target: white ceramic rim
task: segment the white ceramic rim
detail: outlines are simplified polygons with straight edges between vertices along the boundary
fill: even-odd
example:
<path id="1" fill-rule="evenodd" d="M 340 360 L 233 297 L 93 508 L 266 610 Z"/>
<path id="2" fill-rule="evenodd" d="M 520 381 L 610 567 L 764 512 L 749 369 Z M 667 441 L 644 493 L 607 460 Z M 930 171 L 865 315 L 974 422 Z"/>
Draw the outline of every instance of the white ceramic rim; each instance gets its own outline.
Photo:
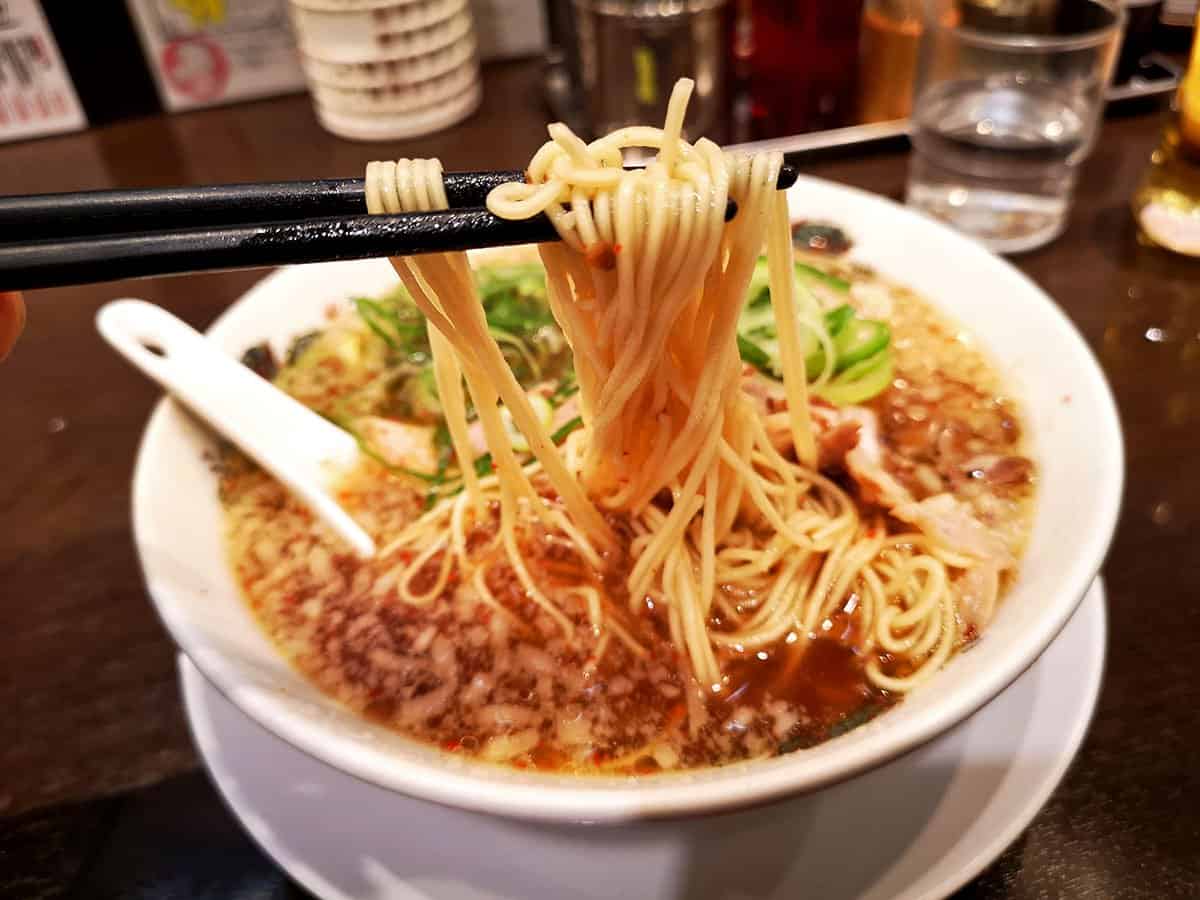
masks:
<path id="1" fill-rule="evenodd" d="M 1106 588 L 1102 578 L 1098 576 L 1073 616 L 1088 614 L 1090 629 L 1083 638 L 1094 645 L 1098 660 L 1083 673 L 1087 678 L 1081 705 L 1083 714 L 1071 719 L 1071 727 L 1051 768 L 1039 776 L 1036 790 L 1026 794 L 1019 812 L 1012 815 L 1005 827 L 994 832 L 967 861 L 946 874 L 935 887 L 922 891 L 906 891 L 893 900 L 939 900 L 962 888 L 984 871 L 1028 828 L 1062 781 L 1074 761 L 1094 719 L 1107 662 L 1108 617 Z M 217 736 L 209 719 L 204 720 L 203 728 L 207 730 L 202 741 L 198 706 L 206 689 L 218 690 L 190 662 L 184 654 L 180 654 L 177 665 L 181 693 L 184 697 L 188 726 L 206 772 L 228 810 L 233 814 L 262 853 L 316 897 L 328 899 L 325 882 L 302 859 L 286 851 L 276 836 L 256 815 L 256 809 L 247 808 L 231 787 L 229 772 L 218 771 L 208 756 L 207 744 Z M 1095 605 L 1094 612 L 1086 609 L 1090 599 Z M 1052 644 L 1065 639 L 1066 635 L 1059 635 Z M 989 715 L 985 708 L 978 715 Z"/>
<path id="2" fill-rule="evenodd" d="M 921 900 L 934 900 L 945 897 L 962 888 L 978 876 L 1007 850 L 1030 825 L 1049 800 L 1073 764 L 1094 720 L 1107 667 L 1109 624 L 1107 604 L 1107 588 L 1102 577 L 1098 575 L 1090 590 L 1098 594 L 1096 601 L 1099 609 L 1094 627 L 1097 633 L 1094 638 L 1098 645 L 1099 661 L 1087 692 L 1086 701 L 1086 714 L 1073 723 L 1072 731 L 1064 740 L 1064 752 L 1058 757 L 1053 770 L 1036 791 L 1028 794 L 1021 812 L 1013 817 L 1008 826 L 995 834 L 961 869 L 954 879 L 948 879 L 935 891 L 928 892 Z"/>
<path id="3" fill-rule="evenodd" d="M 1015 290 L 1040 298 L 1047 318 L 1042 324 L 1053 331 L 1062 351 L 1057 355 L 1080 373 L 1099 413 L 1089 442 L 1105 476 L 1095 486 L 1096 517 L 1080 523 L 1080 531 L 1042 612 L 997 663 L 964 686 L 942 686 L 938 702 L 899 722 L 881 716 L 878 740 L 845 741 L 858 731 L 821 746 L 841 745 L 837 759 L 813 766 L 803 753 L 705 771 L 702 776 L 664 775 L 642 781 L 503 773 L 486 764 L 470 762 L 453 769 L 427 761 L 417 752 L 400 756 L 315 725 L 311 717 L 295 714 L 260 693 L 239 690 L 238 666 L 196 640 L 169 602 L 155 596 L 155 605 L 168 631 L 201 672 L 233 703 L 281 739 L 347 773 L 389 789 L 462 808 L 535 820 L 609 822 L 712 813 L 746 807 L 844 780 L 921 745 L 973 713 L 1011 683 L 1035 661 L 1064 626 L 1096 577 L 1115 530 L 1123 487 L 1124 453 L 1116 405 L 1098 362 L 1072 322 L 1030 279 L 975 241 L 917 213 L 860 190 L 802 177 L 798 189 L 843 192 L 855 203 L 882 204 L 914 230 L 936 233 L 939 241 L 953 247 L 956 267 L 981 270 Z M 150 545 L 150 459 L 173 410 L 165 398 L 154 409 L 139 449 L 133 484 L 134 530 L 146 580 L 152 587 L 169 576 L 151 571 L 144 549 Z M 219 333 L 241 305 L 285 272 L 270 276 L 216 320 L 209 333 Z"/>

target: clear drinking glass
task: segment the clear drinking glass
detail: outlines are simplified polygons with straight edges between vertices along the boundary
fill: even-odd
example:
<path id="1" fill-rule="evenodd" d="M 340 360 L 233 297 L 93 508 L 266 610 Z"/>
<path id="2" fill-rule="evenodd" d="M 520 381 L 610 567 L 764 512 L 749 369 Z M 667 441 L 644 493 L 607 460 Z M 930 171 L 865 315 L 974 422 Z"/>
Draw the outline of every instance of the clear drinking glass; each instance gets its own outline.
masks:
<path id="1" fill-rule="evenodd" d="M 1117 53 L 1124 12 L 1113 0 L 1059 0 L 1049 6 L 1044 0 L 927 0 L 925 30 L 919 61 L 912 118 L 912 153 L 907 188 L 907 203 L 977 238 L 996 251 L 1011 254 L 1048 243 L 1064 229 L 1079 166 L 1093 145 Z"/>

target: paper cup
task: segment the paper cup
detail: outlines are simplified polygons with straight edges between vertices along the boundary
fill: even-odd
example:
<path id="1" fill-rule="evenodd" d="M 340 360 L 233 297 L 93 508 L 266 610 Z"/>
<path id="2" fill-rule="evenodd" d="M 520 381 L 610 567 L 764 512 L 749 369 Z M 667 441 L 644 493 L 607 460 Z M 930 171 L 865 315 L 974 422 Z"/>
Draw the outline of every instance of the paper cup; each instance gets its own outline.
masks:
<path id="1" fill-rule="evenodd" d="M 369 141 L 397 140 L 422 136 L 450 127 L 471 115 L 478 107 L 481 101 L 482 93 L 479 81 L 475 79 L 462 93 L 429 106 L 401 112 L 364 114 L 344 111 L 327 107 L 318 102 L 316 106 L 316 114 L 322 125 L 333 134 L 352 140 Z"/>
<path id="2" fill-rule="evenodd" d="M 301 53 L 326 62 L 360 63 L 421 53 L 450 42 L 461 32 L 463 19 L 470 25 L 469 0 L 414 0 L 409 2 L 361 10 L 334 11 L 309 9 L 295 4 L 291 7 L 293 25 Z"/>
<path id="3" fill-rule="evenodd" d="M 301 57 L 302 64 L 310 83 L 345 89 L 367 89 L 419 83 L 450 72 L 472 62 L 476 55 L 476 41 L 468 21 L 462 34 L 451 43 L 428 52 L 368 62 L 350 63 L 329 62 L 305 55 Z"/>
<path id="4" fill-rule="evenodd" d="M 423 0 L 291 0 L 292 6 L 314 11 L 355 13 L 418 3 Z"/>
<path id="5" fill-rule="evenodd" d="M 364 89 L 342 88 L 316 83 L 310 85 L 315 102 L 321 107 L 343 113 L 364 116 L 400 114 L 420 110 L 459 96 L 478 80 L 478 68 L 473 62 L 441 75 L 413 84 Z"/>

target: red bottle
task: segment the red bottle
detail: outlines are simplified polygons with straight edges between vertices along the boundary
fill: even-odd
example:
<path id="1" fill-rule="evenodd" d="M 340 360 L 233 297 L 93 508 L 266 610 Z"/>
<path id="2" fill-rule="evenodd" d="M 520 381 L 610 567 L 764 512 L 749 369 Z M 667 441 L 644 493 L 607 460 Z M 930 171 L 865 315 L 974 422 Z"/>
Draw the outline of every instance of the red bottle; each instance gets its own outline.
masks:
<path id="1" fill-rule="evenodd" d="M 847 126 L 855 123 L 859 36 L 862 0 L 742 0 L 741 7 L 742 20 L 734 55 L 749 101 L 748 138 L 761 139 Z"/>

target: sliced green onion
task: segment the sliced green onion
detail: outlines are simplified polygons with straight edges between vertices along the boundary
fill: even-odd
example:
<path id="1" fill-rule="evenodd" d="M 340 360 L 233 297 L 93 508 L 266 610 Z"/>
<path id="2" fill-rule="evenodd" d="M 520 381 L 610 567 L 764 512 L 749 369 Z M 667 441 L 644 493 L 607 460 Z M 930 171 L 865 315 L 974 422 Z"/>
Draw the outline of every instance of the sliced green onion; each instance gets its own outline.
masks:
<path id="1" fill-rule="evenodd" d="M 891 383 L 893 375 L 893 361 L 890 349 L 855 364 L 831 381 L 813 392 L 819 396 L 839 406 L 858 404 L 884 391 Z"/>
<path id="2" fill-rule="evenodd" d="M 761 347 L 748 338 L 739 333 L 736 338 L 741 359 L 763 372 L 771 371 L 771 358 Z"/>
<path id="3" fill-rule="evenodd" d="M 884 322 L 854 318 L 844 326 L 842 330 L 835 335 L 833 340 L 836 360 L 835 365 L 835 374 L 840 374 L 855 365 L 874 356 L 887 347 L 890 341 L 890 329 Z"/>
<path id="4" fill-rule="evenodd" d="M 550 436 L 553 443 L 559 444 L 566 439 L 569 435 L 583 426 L 582 417 L 576 416 L 569 420 L 561 426 Z"/>
<path id="5" fill-rule="evenodd" d="M 843 304 L 828 312 L 824 316 L 826 328 L 831 336 L 837 336 L 855 317 L 855 312 L 853 307 L 848 304 Z"/>
<path id="6" fill-rule="evenodd" d="M 560 406 L 568 399 L 579 391 L 579 386 L 575 374 L 573 370 L 568 370 L 559 381 L 554 391 L 549 398 L 552 407 L 557 408 Z"/>
<path id="7" fill-rule="evenodd" d="M 491 474 L 493 467 L 492 456 L 490 452 L 483 454 L 475 459 L 474 464 L 474 468 L 477 476 L 482 477 Z"/>
<path id="8" fill-rule="evenodd" d="M 394 316 L 390 316 L 379 302 L 369 298 L 355 297 L 353 302 L 359 315 L 368 327 L 393 350 L 399 351 L 399 344 L 393 331 L 387 327 L 388 323 L 394 323 Z"/>
<path id="9" fill-rule="evenodd" d="M 842 278 L 832 275 L 812 266 L 797 261 L 795 268 L 797 273 L 813 281 L 818 282 L 840 293 L 847 293 L 850 289 L 850 283 Z"/>

